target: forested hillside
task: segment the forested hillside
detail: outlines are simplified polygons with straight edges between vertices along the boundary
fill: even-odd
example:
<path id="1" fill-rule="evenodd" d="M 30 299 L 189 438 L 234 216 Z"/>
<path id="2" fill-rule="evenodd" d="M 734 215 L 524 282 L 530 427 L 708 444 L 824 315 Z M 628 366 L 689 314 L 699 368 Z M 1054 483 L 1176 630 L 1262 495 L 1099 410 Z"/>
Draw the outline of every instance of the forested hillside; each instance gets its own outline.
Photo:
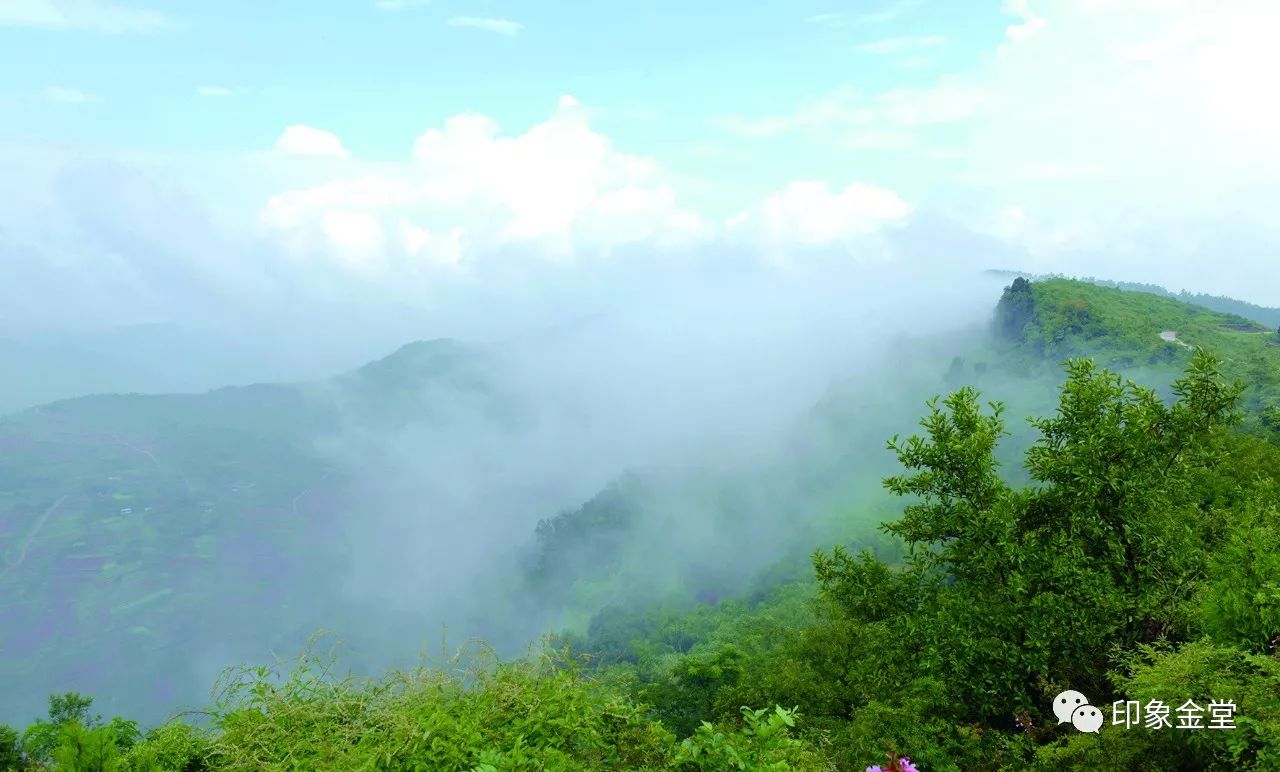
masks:
<path id="1" fill-rule="evenodd" d="M 338 597 L 333 576 L 340 559 L 331 546 L 351 505 L 347 480 L 352 468 L 338 466 L 324 439 L 342 437 L 351 424 L 387 432 L 407 423 L 440 425 L 433 408 L 496 414 L 509 422 L 518 405 L 497 392 L 496 377 L 480 351 L 449 341 L 412 343 L 384 359 L 326 382 L 225 388 L 203 394 L 93 396 L 57 402 L 0 418 L 0 448 L 11 462 L 0 465 L 0 681 L 0 715 L 31 710 L 30 690 L 54 676 L 86 682 L 95 691 L 117 692 L 128 684 L 147 683 L 118 701 L 109 696 L 99 702 L 122 710 L 188 698 L 198 677 L 203 682 L 223 665 L 193 674 L 191 640 L 212 651 L 269 632 L 266 648 L 294 649 L 317 627 L 341 623 L 337 616 L 360 609 Z"/>
<path id="2" fill-rule="evenodd" d="M 349 675 L 344 651 L 322 636 L 296 661 L 227 670 L 205 710 L 149 725 L 96 715 L 107 696 L 86 688 L 49 697 L 48 715 L 23 728 L 0 728 L 0 768 L 171 770 L 354 769 L 1024 770 L 1096 769 L 1191 770 L 1280 769 L 1280 340 L 1275 334 L 1178 300 L 1060 279 L 1030 282 L 1020 278 L 1004 291 L 987 334 L 932 344 L 933 373 L 888 396 L 837 385 L 784 452 L 825 463 L 786 474 L 786 484 L 813 495 L 769 497 L 784 486 L 742 483 L 740 475 L 672 480 L 650 470 L 622 477 L 578 508 L 541 519 L 515 572 L 529 596 L 551 599 L 570 629 L 554 630 L 524 658 L 500 657 L 481 643 L 448 649 L 427 664 L 371 677 Z M 115 572 L 126 578 L 66 620 L 49 613 L 51 601 L 0 575 L 6 617 L 45 633 L 55 625 L 125 631 L 143 646 L 158 624 L 191 624 L 204 636 L 241 620 L 203 617 L 199 598 L 253 585 L 288 602 L 292 582 L 323 581 L 307 543 L 253 539 L 208 516 L 235 496 L 276 514 L 323 487 L 324 465 L 292 445 L 293 425 L 397 420 L 404 409 L 423 410 L 422 370 L 500 421 L 524 421 L 483 356 L 438 344 L 330 384 L 238 390 L 148 403 L 149 434 L 121 434 L 122 397 L 60 403 L 0 423 L 0 442 L 25 449 L 36 462 L 3 472 L 33 530 L 4 536 L 6 574 L 38 559 L 46 572 Z M 1232 729 L 1117 726 L 1110 708 L 1115 703 L 1231 705 Z M 714 501 L 709 541 L 681 538 L 708 551 L 705 560 L 660 561 L 661 530 L 680 527 L 683 496 Z M 733 514 L 770 509 L 782 501 L 798 509 L 771 512 L 779 545 L 763 570 L 733 573 L 751 542 L 741 534 L 769 521 Z M 1081 693 L 1105 715 L 1100 733 L 1082 732 L 1055 716 L 1053 699 L 1067 689 Z M 183 442 L 206 424 L 255 428 L 200 447 L 199 477 Z M 73 463 L 102 482 L 50 496 Z M 902 437 L 891 414 L 899 399 L 914 403 L 919 428 Z M 841 462 L 889 440 L 882 462 L 840 473 Z M 5 640 L 6 661 L 36 657 L 34 633 Z M 297 551 L 237 564 L 259 544 L 292 544 Z M 129 674 L 154 690 L 172 664 L 159 658 L 150 671 Z M 23 689 L 22 668 L 7 665 L 5 689 Z M 242 573 L 292 559 L 297 572 Z M 181 510 L 181 519 L 146 519 L 164 508 Z"/>
<path id="3" fill-rule="evenodd" d="M 1195 293 L 1184 290 L 1175 293 L 1162 286 L 1148 283 L 1119 281 L 1092 277 L 1082 277 L 1078 280 L 1099 286 L 1174 298 L 1186 303 L 1220 313 L 1234 318 L 1228 323 L 1241 325 L 1245 328 L 1256 328 L 1260 325 L 1264 328 L 1275 330 L 1280 327 L 1280 308 L 1262 306 L 1233 298 L 1205 293 Z M 1031 280 L 1040 281 L 1068 278 L 1060 275 L 1037 276 L 1017 271 L 1003 270 L 991 270 L 990 274 L 1006 276 L 1011 280 L 1018 276 Z"/>

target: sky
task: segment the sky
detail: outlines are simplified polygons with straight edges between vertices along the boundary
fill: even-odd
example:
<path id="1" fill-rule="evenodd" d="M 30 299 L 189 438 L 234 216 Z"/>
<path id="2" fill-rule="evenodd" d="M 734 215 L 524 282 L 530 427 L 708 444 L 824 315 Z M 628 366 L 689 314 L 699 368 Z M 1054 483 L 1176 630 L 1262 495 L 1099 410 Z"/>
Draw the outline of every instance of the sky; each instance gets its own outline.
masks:
<path id="1" fill-rule="evenodd" d="M 1272 269 L 1280 242 L 1280 105 L 1271 95 L 1280 57 L 1267 32 L 1280 24 L 1280 6 L 1269 0 L 1025 0 L 950 2 L 919 0 L 598 3 L 485 0 L 353 0 L 196 3 L 140 0 L 0 0 L 0 269 L 15 298 L 0 320 L 39 326 L 226 316 L 234 309 L 354 303 L 376 308 L 475 307 L 470 299 L 614 293 L 689 271 L 811 271 L 816 266 L 894 264 L 910 272 L 1001 267 L 1152 282 L 1280 306 L 1280 273 Z"/>

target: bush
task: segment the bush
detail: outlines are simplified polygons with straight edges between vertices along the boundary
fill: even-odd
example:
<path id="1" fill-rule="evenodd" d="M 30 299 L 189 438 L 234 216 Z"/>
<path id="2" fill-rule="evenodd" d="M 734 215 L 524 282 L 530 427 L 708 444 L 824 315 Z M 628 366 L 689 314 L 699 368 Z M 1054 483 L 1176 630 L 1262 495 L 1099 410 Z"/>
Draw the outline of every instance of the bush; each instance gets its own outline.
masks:
<path id="1" fill-rule="evenodd" d="M 790 736 L 790 732 L 796 725 L 797 712 L 777 706 L 774 710 L 741 708 L 742 722 L 735 728 L 704 722 L 691 737 L 684 740 L 673 759 L 673 768 L 689 770 L 740 770 L 747 772 L 835 769 L 832 764 L 803 742 Z"/>
<path id="2" fill-rule="evenodd" d="M 7 725 L 0 724 L 0 772 L 12 772 L 21 768 L 23 763 L 20 744 L 20 736 L 17 730 Z"/>

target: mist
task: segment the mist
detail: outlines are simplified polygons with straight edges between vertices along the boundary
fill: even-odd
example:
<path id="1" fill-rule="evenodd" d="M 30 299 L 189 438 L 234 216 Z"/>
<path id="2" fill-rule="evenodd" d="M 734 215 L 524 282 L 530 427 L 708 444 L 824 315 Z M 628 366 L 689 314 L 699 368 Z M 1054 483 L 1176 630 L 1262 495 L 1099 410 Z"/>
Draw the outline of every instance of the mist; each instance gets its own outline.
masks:
<path id="1" fill-rule="evenodd" d="M 1002 285 L 983 275 L 940 275 L 924 282 L 892 268 L 873 271 L 843 268 L 802 275 L 763 274 L 664 284 L 659 291 L 637 292 L 566 325 L 533 325 L 535 332 L 486 343 L 482 349 L 492 390 L 434 389 L 424 397 L 429 412 L 420 419 L 390 428 L 359 415 L 346 416 L 341 430 L 315 439 L 340 481 L 338 529 L 326 550 L 343 596 L 369 619 L 398 619 L 394 641 L 367 632 L 343 631 L 371 665 L 406 664 L 445 631 L 454 644 L 476 636 L 514 656 L 541 635 L 571 627 L 610 603 L 634 605 L 662 599 L 733 593 L 769 564 L 795 551 L 811 551 L 818 504 L 837 490 L 821 476 L 835 472 L 844 483 L 860 473 L 871 481 L 887 464 L 882 442 L 891 432 L 912 430 L 920 405 L 940 388 L 937 371 L 918 366 L 919 342 L 958 333 L 982 334 Z M 627 577 L 598 586 L 587 603 L 540 595 L 527 578 L 538 521 L 575 509 L 629 474 L 643 482 L 625 547 L 614 554 L 579 556 L 602 574 Z M 898 413 L 865 419 L 863 430 L 825 437 L 814 431 L 813 410 L 838 384 Z"/>
<path id="2" fill-rule="evenodd" d="M 734 594 L 775 561 L 812 550 L 826 500 L 855 495 L 848 482 L 860 474 L 878 496 L 875 476 L 886 468 L 885 436 L 913 429 L 922 401 L 941 391 L 940 368 L 922 365 L 921 345 L 949 356 L 958 336 L 982 337 L 1003 283 L 976 270 L 988 260 L 981 240 L 959 241 L 969 252 L 910 254 L 930 221 L 841 249 L 797 249 L 784 260 L 734 242 L 651 252 L 636 246 L 568 264 L 504 247 L 464 273 L 345 275 L 330 261 L 290 262 L 259 236 L 218 230 L 212 218 L 188 214 L 150 239 L 94 215 L 83 232 L 102 254 L 129 255 L 130 282 L 109 287 L 121 301 L 113 315 L 97 284 L 37 283 L 34 272 L 14 276 L 33 296 L 10 337 L 45 357 L 103 362 L 59 383 L 46 379 L 9 399 L 20 406 L 93 392 L 198 393 L 230 385 L 294 383 L 337 418 L 296 438 L 310 464 L 293 488 L 264 501 L 267 509 L 224 534 L 224 557 L 183 581 L 240 588 L 201 611 L 221 626 L 213 639 L 194 641 L 156 631 L 163 658 L 175 668 L 163 687 L 133 683 L 90 657 L 75 675 L 77 687 L 95 691 L 101 707 L 159 721 L 159 705 L 198 707 L 223 666 L 289 656 L 321 629 L 351 643 L 353 667 L 370 672 L 410 663 L 444 637 L 455 645 L 475 636 L 513 656 L 545 634 L 581 628 L 601 608 L 671 600 L 692 603 Z M 608 554 L 575 554 L 563 573 L 591 590 L 571 597 L 531 584 L 539 522 L 582 507 L 621 481 L 639 480 L 621 545 Z M 386 357 L 397 367 L 446 340 L 461 349 L 463 377 L 395 382 L 369 381 L 364 364 Z M 873 407 L 857 428 L 823 433 L 818 407 L 837 388 Z M 200 206 L 135 181 L 128 189 L 140 210 Z M 40 708 L 36 688 L 5 706 L 17 716 Z M 204 518 L 243 518 L 220 502 Z M 48 270 L 55 260 L 30 260 L 24 270 Z M 244 470 L 236 488 L 271 470 Z M 225 251 L 227 267 L 209 257 L 211 244 Z M 253 391 L 209 393 L 250 401 Z M 81 249 L 77 271 L 96 269 Z"/>
<path id="3" fill-rule="evenodd" d="M 884 438 L 913 430 L 924 400 L 946 390 L 940 364 L 985 334 L 1003 283 L 980 269 L 1018 261 L 1018 251 L 937 215 L 923 215 L 833 244 L 777 244 L 735 231 L 685 244 L 562 245 L 478 243 L 461 265 L 435 265 L 394 251 L 357 262 L 333 245 L 292 246 L 250 226 L 212 188 L 168 166 L 72 158 L 50 168 L 43 218 L 6 229 L 0 242 L 15 299 L 0 321 L 16 373 L 0 395 L 16 426 L 42 426 L 46 404 L 94 393 L 189 394 L 192 427 L 172 436 L 151 422 L 148 397 L 122 411 L 103 402 L 109 434 L 127 441 L 110 467 L 85 466 L 12 513 L 11 533 L 27 532 L 57 493 L 106 485 L 128 496 L 159 486 L 177 506 L 157 498 L 162 552 L 197 552 L 209 560 L 176 570 L 163 557 L 140 557 L 145 570 L 172 578 L 94 585 L 124 605 L 168 591 L 172 611 L 150 613 L 148 653 L 134 649 L 123 631 L 99 647 L 94 626 L 71 623 L 63 611 L 38 623 L 60 633 L 58 650 L 77 664 L 50 683 L 30 670 L 4 712 L 37 712 L 43 693 L 72 686 L 94 692 L 101 708 L 159 721 L 161 706 L 200 707 L 223 666 L 290 656 L 322 629 L 351 644 L 353 667 L 369 672 L 412 663 L 427 648 L 477 637 L 513 656 L 546 634 L 583 629 L 602 608 L 711 601 L 738 593 L 778 560 L 798 566 L 814 546 L 874 530 L 832 515 L 839 502 L 885 499 L 878 477 L 890 469 Z M 584 510 L 625 511 L 625 521 L 575 547 L 538 541 L 539 523 Z M 88 454 L 100 441 L 84 419 L 22 436 L 52 437 L 72 454 Z M 149 457 L 151 483 L 111 483 Z M 85 496 L 91 531 L 116 510 Z M 148 658 L 169 664 L 162 683 L 144 683 Z M 279 432 L 274 455 L 257 455 L 260 431 Z M 825 405 L 858 405 L 839 427 Z M 73 609 L 84 590 L 55 583 Z M 285 383 L 288 391 L 232 388 Z M 70 548 L 48 546 L 49 561 Z"/>

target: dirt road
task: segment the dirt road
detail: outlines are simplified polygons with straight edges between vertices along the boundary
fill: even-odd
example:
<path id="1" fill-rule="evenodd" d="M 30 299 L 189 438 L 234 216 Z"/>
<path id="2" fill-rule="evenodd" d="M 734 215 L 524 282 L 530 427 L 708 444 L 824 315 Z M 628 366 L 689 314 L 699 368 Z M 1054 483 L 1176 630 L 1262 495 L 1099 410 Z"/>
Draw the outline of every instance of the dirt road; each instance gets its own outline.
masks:
<path id="1" fill-rule="evenodd" d="M 19 544 L 17 558 L 11 562 L 5 561 L 6 565 L 0 572 L 0 577 L 4 576 L 24 562 L 28 550 L 36 537 L 49 519 L 58 508 L 69 496 L 63 495 L 54 502 L 37 520 L 34 525 Z"/>

